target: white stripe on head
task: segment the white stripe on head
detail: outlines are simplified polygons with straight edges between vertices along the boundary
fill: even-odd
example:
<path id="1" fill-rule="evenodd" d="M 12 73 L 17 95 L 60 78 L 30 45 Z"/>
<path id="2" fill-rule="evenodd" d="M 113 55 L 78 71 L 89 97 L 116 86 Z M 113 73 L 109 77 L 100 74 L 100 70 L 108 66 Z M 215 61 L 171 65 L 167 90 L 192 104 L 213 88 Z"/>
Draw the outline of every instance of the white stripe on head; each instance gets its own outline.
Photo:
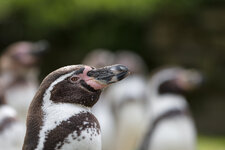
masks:
<path id="1" fill-rule="evenodd" d="M 38 144 L 35 150 L 41 150 L 44 148 L 45 138 L 46 140 L 46 135 L 63 121 L 68 120 L 70 117 L 79 113 L 82 111 L 90 111 L 89 108 L 76 104 L 62 103 L 54 103 L 51 99 L 50 101 L 51 96 L 51 92 L 56 84 L 57 84 L 73 74 L 76 71 L 72 71 L 74 72 L 71 72 L 61 76 L 52 83 L 49 87 L 44 94 L 43 98 L 43 102 L 42 109 L 44 115 L 43 118 L 43 124 L 39 133 L 39 139 Z"/>

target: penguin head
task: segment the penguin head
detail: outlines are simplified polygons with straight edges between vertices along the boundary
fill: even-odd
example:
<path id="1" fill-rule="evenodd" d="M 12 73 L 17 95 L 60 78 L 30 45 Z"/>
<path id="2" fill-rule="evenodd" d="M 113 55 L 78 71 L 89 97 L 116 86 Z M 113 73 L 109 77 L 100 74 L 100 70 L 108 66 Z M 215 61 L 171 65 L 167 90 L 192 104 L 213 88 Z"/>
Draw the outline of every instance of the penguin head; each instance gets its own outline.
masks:
<path id="1" fill-rule="evenodd" d="M 48 46 L 48 43 L 45 41 L 31 42 L 24 41 L 20 42 L 17 42 L 9 46 L 2 55 L 1 60 L 1 68 L 7 70 L 25 70 L 29 68 L 31 68 L 37 65 L 42 55 L 43 54 L 45 53 Z"/>
<path id="2" fill-rule="evenodd" d="M 186 69 L 178 67 L 172 67 L 174 68 L 169 68 L 163 69 L 156 73 L 153 77 L 154 81 L 152 81 L 158 89 L 157 89 L 159 94 L 169 94 L 167 93 L 176 94 L 185 94 L 185 93 L 194 89 L 202 83 L 203 79 L 201 73 L 196 70 L 192 69 Z"/>
<path id="3" fill-rule="evenodd" d="M 123 65 L 119 65 L 107 66 L 102 68 L 96 69 L 96 68 L 84 65 L 73 65 L 71 66 L 67 66 L 59 69 L 49 74 L 43 81 L 40 87 L 40 92 L 43 91 L 43 93 L 41 94 L 38 92 L 36 96 L 41 95 L 44 95 L 44 98 L 47 98 L 53 102 L 58 103 L 68 103 L 79 104 L 87 107 L 91 107 L 97 102 L 102 90 L 110 84 L 114 83 L 121 80 L 127 76 L 129 72 L 127 68 Z"/>

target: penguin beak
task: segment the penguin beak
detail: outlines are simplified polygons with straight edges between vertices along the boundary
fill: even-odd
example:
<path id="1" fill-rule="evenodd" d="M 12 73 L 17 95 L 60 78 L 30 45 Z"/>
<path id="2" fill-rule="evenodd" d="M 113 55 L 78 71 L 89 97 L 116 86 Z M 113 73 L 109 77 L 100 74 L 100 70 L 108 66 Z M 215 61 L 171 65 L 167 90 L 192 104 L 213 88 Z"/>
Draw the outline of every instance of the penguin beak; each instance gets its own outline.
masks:
<path id="1" fill-rule="evenodd" d="M 94 81 L 98 86 L 93 87 L 96 89 L 100 89 L 107 86 L 108 85 L 119 81 L 123 79 L 127 76 L 129 75 L 129 71 L 127 67 L 119 64 L 116 65 L 108 66 L 101 68 L 97 69 L 93 69 L 87 72 L 87 76 L 92 79 L 86 82 L 88 82 L 89 83 Z"/>
<path id="2" fill-rule="evenodd" d="M 46 53 L 49 47 L 49 43 L 45 40 L 41 40 L 41 41 L 36 42 L 33 44 L 33 48 L 31 52 L 30 53 L 34 56 L 40 57 L 41 56 Z"/>
<path id="3" fill-rule="evenodd" d="M 184 89 L 189 90 L 195 89 L 197 87 L 202 84 L 203 80 L 203 75 L 199 72 L 197 70 L 189 69 L 190 70 L 186 70 L 180 74 L 179 78 L 180 83 L 179 83 Z"/>

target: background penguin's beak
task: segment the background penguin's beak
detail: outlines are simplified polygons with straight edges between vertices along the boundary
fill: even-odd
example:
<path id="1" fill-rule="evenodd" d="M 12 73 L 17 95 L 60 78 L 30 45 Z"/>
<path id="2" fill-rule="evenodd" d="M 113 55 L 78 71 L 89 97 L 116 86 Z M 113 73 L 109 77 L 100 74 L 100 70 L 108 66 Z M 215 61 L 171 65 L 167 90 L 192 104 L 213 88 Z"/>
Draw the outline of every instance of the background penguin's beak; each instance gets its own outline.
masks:
<path id="1" fill-rule="evenodd" d="M 97 69 L 93 69 L 87 72 L 87 76 L 91 78 L 92 80 L 93 81 L 100 85 L 102 85 L 102 87 L 104 87 L 112 83 L 114 83 L 123 79 L 127 76 L 129 75 L 129 71 L 127 67 L 122 65 L 118 65 L 120 64 L 116 65 L 108 66 L 101 68 Z"/>
<path id="2" fill-rule="evenodd" d="M 187 90 L 191 90 L 196 88 L 197 87 L 202 84 L 203 80 L 203 76 L 199 71 L 191 69 L 187 69 L 180 73 L 179 78 L 179 83 L 183 89 Z"/>
<path id="3" fill-rule="evenodd" d="M 40 40 L 42 41 L 39 41 L 33 44 L 33 50 L 31 52 L 32 55 L 37 56 L 39 56 L 37 57 L 41 56 L 46 53 L 49 47 L 49 43 L 45 40 Z"/>

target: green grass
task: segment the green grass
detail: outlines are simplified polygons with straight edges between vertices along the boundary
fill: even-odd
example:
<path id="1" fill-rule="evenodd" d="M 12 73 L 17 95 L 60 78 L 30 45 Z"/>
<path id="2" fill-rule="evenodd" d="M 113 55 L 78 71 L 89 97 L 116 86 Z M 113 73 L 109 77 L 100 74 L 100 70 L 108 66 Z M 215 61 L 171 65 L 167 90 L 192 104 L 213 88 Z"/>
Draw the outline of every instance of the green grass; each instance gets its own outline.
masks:
<path id="1" fill-rule="evenodd" d="M 204 136 L 200 136 L 198 139 L 198 149 L 196 150 L 225 150 L 225 137 L 214 137 Z"/>

